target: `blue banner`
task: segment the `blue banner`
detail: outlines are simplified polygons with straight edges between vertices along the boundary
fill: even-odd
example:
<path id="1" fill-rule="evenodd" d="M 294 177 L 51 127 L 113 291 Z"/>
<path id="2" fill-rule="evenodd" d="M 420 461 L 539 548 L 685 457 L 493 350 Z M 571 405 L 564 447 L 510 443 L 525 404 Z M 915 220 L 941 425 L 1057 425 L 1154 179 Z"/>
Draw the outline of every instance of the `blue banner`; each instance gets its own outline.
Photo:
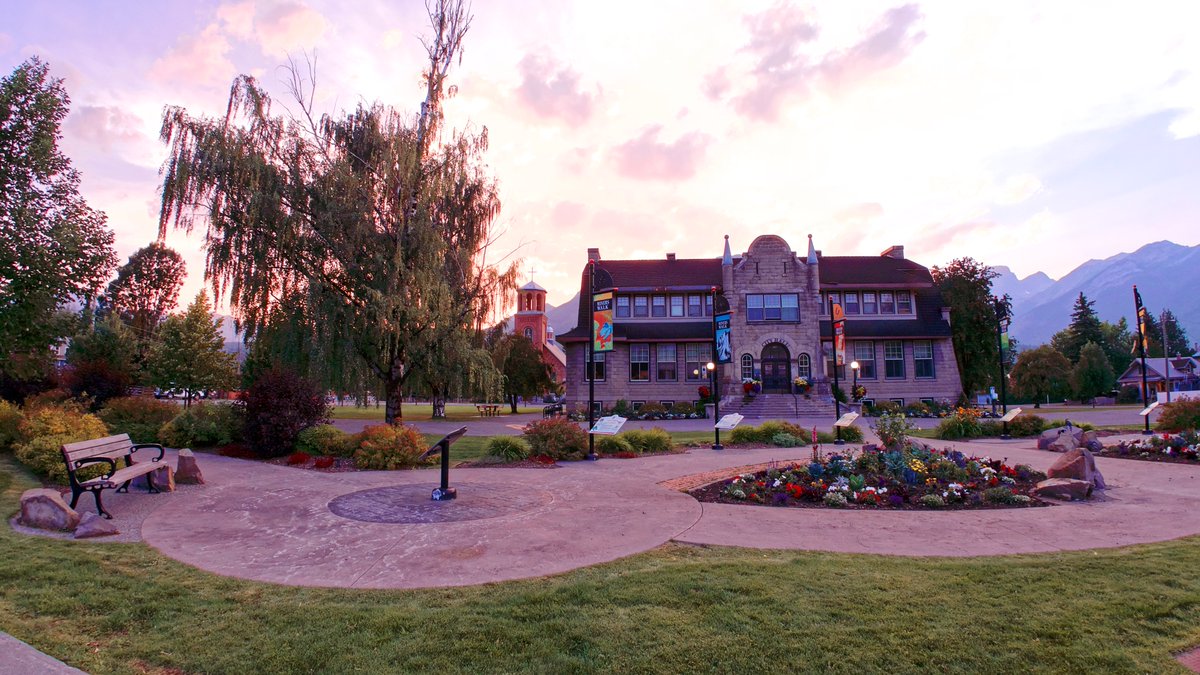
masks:
<path id="1" fill-rule="evenodd" d="M 715 361 L 719 364 L 732 363 L 733 359 L 730 331 L 731 317 L 730 313 L 714 316 L 715 332 L 715 345 L 716 357 Z"/>

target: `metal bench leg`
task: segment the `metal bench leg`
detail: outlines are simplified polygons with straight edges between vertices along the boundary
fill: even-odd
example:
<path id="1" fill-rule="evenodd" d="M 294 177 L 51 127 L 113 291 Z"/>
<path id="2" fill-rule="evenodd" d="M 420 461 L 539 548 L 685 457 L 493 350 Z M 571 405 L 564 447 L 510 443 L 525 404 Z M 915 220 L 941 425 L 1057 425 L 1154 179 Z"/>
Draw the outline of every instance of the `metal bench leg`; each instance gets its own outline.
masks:
<path id="1" fill-rule="evenodd" d="M 160 491 L 154 484 L 152 477 L 153 472 L 145 474 L 145 478 L 147 483 L 148 488 L 147 493 L 160 493 Z"/>
<path id="2" fill-rule="evenodd" d="M 101 494 L 102 490 L 98 489 L 91 490 L 93 493 L 98 514 L 107 519 L 112 519 L 112 516 L 102 507 Z"/>
<path id="3" fill-rule="evenodd" d="M 75 509 L 78 501 L 84 490 L 78 490 L 72 489 L 72 499 L 70 503 L 70 508 Z"/>
<path id="4" fill-rule="evenodd" d="M 127 480 L 118 488 L 116 490 L 117 493 L 128 493 L 128 489 L 131 483 L 131 480 Z"/>

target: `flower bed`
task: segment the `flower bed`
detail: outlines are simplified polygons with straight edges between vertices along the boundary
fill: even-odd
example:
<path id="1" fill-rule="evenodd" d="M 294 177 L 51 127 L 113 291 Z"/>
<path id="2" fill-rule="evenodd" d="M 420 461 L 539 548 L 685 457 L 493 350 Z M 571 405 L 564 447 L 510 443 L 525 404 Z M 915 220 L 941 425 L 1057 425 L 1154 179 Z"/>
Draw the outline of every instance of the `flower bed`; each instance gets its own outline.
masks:
<path id="1" fill-rule="evenodd" d="M 1166 433 L 1132 441 L 1120 441 L 1116 445 L 1106 446 L 1099 452 L 1094 454 L 1099 456 L 1150 461 L 1180 463 L 1200 463 L 1200 434 L 1193 430 L 1175 434 Z"/>
<path id="2" fill-rule="evenodd" d="M 1038 481 L 1045 479 L 1045 474 L 1026 465 L 1009 466 L 1002 461 L 984 457 L 969 457 L 955 450 L 932 450 L 913 445 L 903 450 L 885 451 L 867 450 L 856 456 L 849 454 L 833 454 L 806 464 L 798 463 L 740 475 L 689 492 L 700 501 L 792 507 L 822 507 L 868 509 L 947 509 L 1031 507 L 1047 505 L 1029 494 Z"/>

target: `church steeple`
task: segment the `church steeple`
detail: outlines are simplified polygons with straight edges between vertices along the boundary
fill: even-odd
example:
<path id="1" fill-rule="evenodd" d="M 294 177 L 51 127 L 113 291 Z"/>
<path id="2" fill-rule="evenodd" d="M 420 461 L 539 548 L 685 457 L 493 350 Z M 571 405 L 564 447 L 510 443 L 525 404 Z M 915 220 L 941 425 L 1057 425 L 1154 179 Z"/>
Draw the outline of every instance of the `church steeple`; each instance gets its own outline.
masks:
<path id="1" fill-rule="evenodd" d="M 541 350 L 543 345 L 547 342 L 547 334 L 548 320 L 545 314 L 545 303 L 547 291 L 535 282 L 531 281 L 517 290 L 518 310 L 514 319 L 514 332 L 530 339 L 536 349 Z"/>
<path id="2" fill-rule="evenodd" d="M 724 235 L 724 248 L 722 260 L 722 266 L 732 266 L 732 258 L 729 240 L 729 235 Z"/>

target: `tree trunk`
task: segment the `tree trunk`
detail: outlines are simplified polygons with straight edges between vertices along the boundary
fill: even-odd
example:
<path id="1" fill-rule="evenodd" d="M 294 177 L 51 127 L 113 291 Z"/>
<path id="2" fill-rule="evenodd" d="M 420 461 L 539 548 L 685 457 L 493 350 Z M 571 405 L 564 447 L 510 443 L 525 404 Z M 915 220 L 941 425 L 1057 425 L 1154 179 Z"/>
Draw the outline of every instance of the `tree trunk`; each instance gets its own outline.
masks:
<path id="1" fill-rule="evenodd" d="M 518 407 L 517 398 L 518 398 L 516 394 L 512 394 L 510 396 L 511 414 L 518 414 Z"/>
<path id="2" fill-rule="evenodd" d="M 402 411 L 402 386 L 401 370 L 399 366 L 393 366 L 390 376 L 385 383 L 385 396 L 386 400 L 385 417 L 386 424 L 397 424 L 403 422 Z"/>
<path id="3" fill-rule="evenodd" d="M 432 406 L 432 413 L 431 417 L 434 419 L 443 419 L 446 417 L 445 406 L 445 397 L 444 392 L 438 391 L 434 391 L 431 396 Z"/>

